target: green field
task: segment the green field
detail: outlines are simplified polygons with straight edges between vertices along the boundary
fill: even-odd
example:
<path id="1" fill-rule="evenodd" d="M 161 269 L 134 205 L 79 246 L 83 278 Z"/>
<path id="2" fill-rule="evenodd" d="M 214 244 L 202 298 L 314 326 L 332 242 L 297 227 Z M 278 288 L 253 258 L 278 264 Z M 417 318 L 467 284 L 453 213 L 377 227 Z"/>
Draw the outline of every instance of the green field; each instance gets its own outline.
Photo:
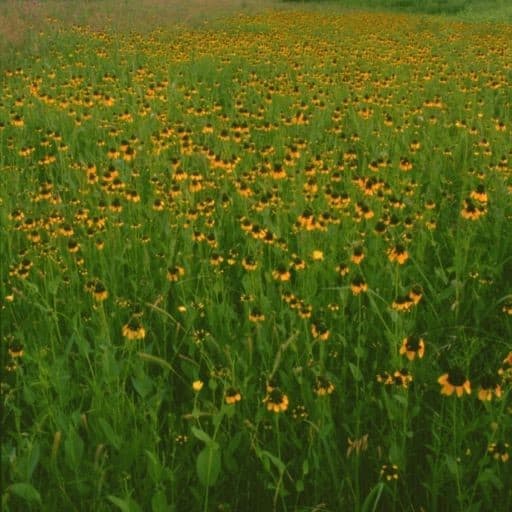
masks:
<path id="1" fill-rule="evenodd" d="M 368 2 L 364 11 L 353 4 L 194 0 L 189 3 L 128 0 L 123 4 L 108 2 L 0 2 L 0 79 L 1 423 L 2 511 L 255 511 L 326 511 L 505 512 L 512 510 L 512 443 L 512 31 L 506 2 L 469 2 L 460 9 L 441 9 L 443 17 L 412 11 L 414 6 Z"/>

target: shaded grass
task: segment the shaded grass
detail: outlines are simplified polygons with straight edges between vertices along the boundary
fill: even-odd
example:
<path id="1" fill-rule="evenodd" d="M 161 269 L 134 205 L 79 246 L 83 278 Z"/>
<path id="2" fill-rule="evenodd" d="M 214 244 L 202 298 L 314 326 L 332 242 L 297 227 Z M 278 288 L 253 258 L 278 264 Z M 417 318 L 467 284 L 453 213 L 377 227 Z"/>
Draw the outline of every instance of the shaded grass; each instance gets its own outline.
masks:
<path id="1" fill-rule="evenodd" d="M 487 21 L 499 23 L 512 23 L 512 5 L 506 0 L 364 0 L 360 1 L 356 0 L 284 0 L 285 3 L 299 5 L 304 8 L 335 9 L 351 9 L 375 11 L 384 11 L 436 15 L 440 15 L 469 22 L 482 22 Z"/>

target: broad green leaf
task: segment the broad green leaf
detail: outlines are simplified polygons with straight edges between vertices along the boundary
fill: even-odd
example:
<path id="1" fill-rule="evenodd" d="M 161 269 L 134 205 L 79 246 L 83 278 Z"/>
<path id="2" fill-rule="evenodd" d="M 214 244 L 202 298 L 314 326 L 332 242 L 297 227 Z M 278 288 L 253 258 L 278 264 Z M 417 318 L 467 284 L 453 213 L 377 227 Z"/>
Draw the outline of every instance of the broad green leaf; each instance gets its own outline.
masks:
<path id="1" fill-rule="evenodd" d="M 353 376 L 353 377 L 356 382 L 359 382 L 363 380 L 363 376 L 359 368 L 353 364 L 351 363 L 349 363 L 349 367 Z"/>
<path id="2" fill-rule="evenodd" d="M 141 508 L 134 500 L 130 498 L 126 499 L 122 499 L 112 495 L 108 495 L 107 498 L 110 502 L 117 506 L 122 512 L 142 512 Z"/>
<path id="3" fill-rule="evenodd" d="M 29 502 L 35 502 L 41 504 L 41 497 L 39 493 L 31 484 L 27 483 L 14 483 L 9 486 L 8 489 L 9 492 Z"/>
<path id="4" fill-rule="evenodd" d="M 121 446 L 122 440 L 119 435 L 116 434 L 109 423 L 105 419 L 101 418 L 98 421 L 103 432 L 107 440 L 114 448 L 118 450 Z"/>
<path id="5" fill-rule="evenodd" d="M 191 428 L 192 432 L 195 437 L 203 442 L 208 446 L 211 446 L 215 444 L 215 442 L 207 433 L 202 430 L 197 428 L 197 427 L 192 426 Z"/>
<path id="6" fill-rule="evenodd" d="M 221 453 L 218 446 L 206 446 L 199 454 L 196 461 L 196 469 L 199 480 L 203 486 L 208 487 L 214 486 L 220 473 L 221 465 Z"/>
<path id="7" fill-rule="evenodd" d="M 260 454 L 269 459 L 278 470 L 280 474 L 284 473 L 286 467 L 283 461 L 269 452 L 265 450 L 261 450 Z"/>
<path id="8" fill-rule="evenodd" d="M 161 490 L 158 490 L 153 496 L 151 500 L 151 504 L 152 510 L 154 512 L 160 512 L 169 510 L 169 505 L 168 505 L 165 493 Z"/>
<path id="9" fill-rule="evenodd" d="M 82 461 L 82 458 L 84 450 L 84 443 L 80 436 L 76 432 L 75 430 L 70 430 L 64 442 L 65 459 L 70 469 L 77 470 Z"/>
<path id="10" fill-rule="evenodd" d="M 132 377 L 131 381 L 134 388 L 137 392 L 143 399 L 150 394 L 153 388 L 153 383 L 151 379 L 144 375 L 138 378 Z"/>
<path id="11" fill-rule="evenodd" d="M 127 502 L 127 501 L 112 495 L 108 495 L 107 498 L 110 502 L 117 506 L 122 512 L 131 512 L 129 502 Z"/>
<path id="12" fill-rule="evenodd" d="M 446 455 L 445 458 L 446 464 L 448 469 L 452 475 L 457 476 L 459 470 L 457 462 L 454 457 L 450 456 L 451 455 Z"/>
<path id="13" fill-rule="evenodd" d="M 27 480 L 30 480 L 35 469 L 39 461 L 40 455 L 40 448 L 38 443 L 34 442 L 31 448 L 27 462 Z"/>

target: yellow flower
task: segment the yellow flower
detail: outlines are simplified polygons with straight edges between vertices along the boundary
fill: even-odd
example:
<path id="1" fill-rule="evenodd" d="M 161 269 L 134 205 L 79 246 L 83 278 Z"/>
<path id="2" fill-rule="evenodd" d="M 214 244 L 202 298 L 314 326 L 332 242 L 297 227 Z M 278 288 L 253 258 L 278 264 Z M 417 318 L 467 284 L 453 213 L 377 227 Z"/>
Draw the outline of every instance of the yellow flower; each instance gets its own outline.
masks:
<path id="1" fill-rule="evenodd" d="M 324 257 L 323 251 L 319 250 L 314 250 L 312 253 L 312 260 L 315 261 L 321 261 L 325 258 Z"/>
<path id="2" fill-rule="evenodd" d="M 402 266 L 408 259 L 409 255 L 407 251 L 401 244 L 398 244 L 388 250 L 388 257 L 391 262 L 395 261 Z"/>
<path id="3" fill-rule="evenodd" d="M 464 393 L 471 394 L 471 388 L 470 381 L 466 378 L 461 370 L 456 368 L 444 374 L 438 378 L 438 383 L 442 386 L 441 390 L 441 394 L 448 396 L 450 396 L 455 392 L 458 397 L 462 397 Z"/>
<path id="4" fill-rule="evenodd" d="M 509 444 L 505 442 L 500 441 L 496 443 L 491 443 L 488 448 L 488 452 L 492 455 L 494 459 L 503 462 L 507 462 L 509 459 L 509 455 L 508 450 L 510 446 Z"/>
<path id="5" fill-rule="evenodd" d="M 414 360 L 416 357 L 423 358 L 424 354 L 425 347 L 424 340 L 415 336 L 410 336 L 403 339 L 401 347 L 399 353 L 406 356 L 410 361 Z"/>
<path id="6" fill-rule="evenodd" d="M 146 335 L 146 331 L 140 322 L 137 318 L 132 318 L 128 323 L 124 325 L 122 329 L 122 333 L 125 338 L 129 340 L 135 340 L 144 339 Z"/>
<path id="7" fill-rule="evenodd" d="M 264 400 L 268 411 L 272 412 L 277 413 L 283 412 L 287 410 L 289 403 L 288 397 L 278 388 L 273 388 Z"/>
<path id="8" fill-rule="evenodd" d="M 185 275 L 185 270 L 183 267 L 179 266 L 168 267 L 166 276 L 168 281 L 175 282 Z"/>
<path id="9" fill-rule="evenodd" d="M 326 341 L 328 340 L 330 336 L 330 332 L 327 326 L 322 322 L 316 322 L 318 323 L 313 323 L 311 326 L 311 333 L 314 338 L 319 340 L 322 341 Z"/>
<path id="10" fill-rule="evenodd" d="M 195 380 L 192 384 L 192 389 L 196 392 L 200 392 L 204 385 L 204 382 L 200 380 Z"/>
<path id="11" fill-rule="evenodd" d="M 234 388 L 231 387 L 226 391 L 225 396 L 225 403 L 229 405 L 233 405 L 240 401 L 241 401 L 241 395 L 240 391 Z"/>
<path id="12" fill-rule="evenodd" d="M 288 281 L 289 281 L 291 277 L 291 273 L 290 272 L 284 265 L 280 265 L 277 269 L 272 272 L 272 275 L 275 280 L 283 282 Z"/>
<path id="13" fill-rule="evenodd" d="M 334 392 L 335 388 L 334 384 L 324 377 L 318 376 L 314 388 L 314 392 L 319 396 L 323 396 L 331 394 Z"/>
<path id="14" fill-rule="evenodd" d="M 358 295 L 368 290 L 368 286 L 365 282 L 361 277 L 357 277 L 352 280 L 351 285 L 351 290 L 354 295 Z"/>

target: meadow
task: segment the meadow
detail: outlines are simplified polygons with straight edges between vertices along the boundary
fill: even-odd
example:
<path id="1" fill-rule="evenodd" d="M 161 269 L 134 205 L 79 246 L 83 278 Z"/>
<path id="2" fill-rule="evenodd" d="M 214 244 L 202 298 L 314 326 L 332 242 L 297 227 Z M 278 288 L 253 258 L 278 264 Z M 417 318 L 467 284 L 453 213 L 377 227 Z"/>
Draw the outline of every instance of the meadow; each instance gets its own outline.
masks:
<path id="1" fill-rule="evenodd" d="M 68 2 L 1 2 L 0 84 L 1 424 L 2 511 L 343 511 L 512 511 L 512 111 L 512 25 L 391 11 L 342 9 L 334 6 L 195 0 L 189 4 L 127 1 L 117 12 L 110 2 L 91 2 L 81 11 Z"/>

